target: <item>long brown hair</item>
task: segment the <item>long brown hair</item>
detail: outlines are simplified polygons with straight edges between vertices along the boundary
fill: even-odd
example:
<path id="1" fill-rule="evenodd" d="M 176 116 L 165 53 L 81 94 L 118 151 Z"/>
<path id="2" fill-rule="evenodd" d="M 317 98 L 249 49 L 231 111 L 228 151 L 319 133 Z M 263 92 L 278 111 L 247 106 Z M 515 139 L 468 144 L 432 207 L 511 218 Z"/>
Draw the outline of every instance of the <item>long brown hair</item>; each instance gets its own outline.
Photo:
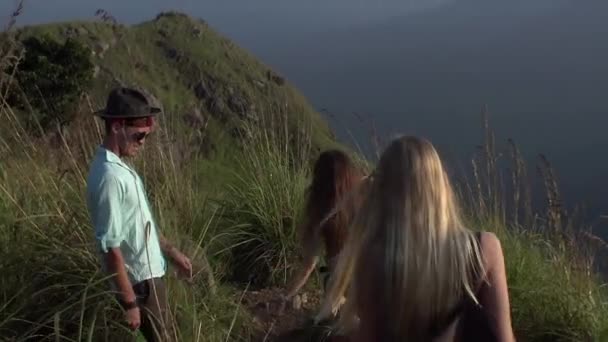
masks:
<path id="1" fill-rule="evenodd" d="M 354 210 L 353 205 L 342 205 L 336 210 L 336 205 L 348 196 L 360 179 L 361 175 L 348 155 L 338 150 L 329 150 L 321 153 L 314 166 L 312 183 L 309 188 L 306 209 L 307 224 L 303 226 L 303 231 L 300 232 L 305 248 L 313 248 L 316 241 L 322 237 L 325 244 L 327 256 L 332 257 L 338 254 L 343 245 L 347 235 L 346 231 Z M 328 218 L 328 214 L 333 210 L 337 211 Z"/>

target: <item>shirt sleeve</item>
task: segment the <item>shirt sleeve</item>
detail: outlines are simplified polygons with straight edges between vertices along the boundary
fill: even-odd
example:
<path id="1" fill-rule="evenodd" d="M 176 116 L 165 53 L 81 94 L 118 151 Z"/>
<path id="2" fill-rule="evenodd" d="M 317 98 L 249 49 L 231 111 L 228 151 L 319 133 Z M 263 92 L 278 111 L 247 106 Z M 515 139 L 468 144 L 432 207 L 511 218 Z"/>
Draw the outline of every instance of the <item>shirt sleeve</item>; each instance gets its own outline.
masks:
<path id="1" fill-rule="evenodd" d="M 122 195 L 122 191 L 118 181 L 115 177 L 107 176 L 100 182 L 96 195 L 91 199 L 92 205 L 93 222 L 95 231 L 95 235 L 101 249 L 105 254 L 111 248 L 119 247 L 124 239 L 123 218 L 121 207 Z"/>

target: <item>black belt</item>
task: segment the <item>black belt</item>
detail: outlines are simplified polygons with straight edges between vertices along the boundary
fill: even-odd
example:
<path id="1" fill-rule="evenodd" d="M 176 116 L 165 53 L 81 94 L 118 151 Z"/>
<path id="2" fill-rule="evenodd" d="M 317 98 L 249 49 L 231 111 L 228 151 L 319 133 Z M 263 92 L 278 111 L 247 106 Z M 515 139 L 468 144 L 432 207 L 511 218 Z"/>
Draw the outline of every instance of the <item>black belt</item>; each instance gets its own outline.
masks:
<path id="1" fill-rule="evenodd" d="M 139 304 L 144 301 L 149 297 L 150 293 L 150 281 L 157 279 L 163 280 L 164 277 L 159 277 L 157 278 L 153 278 L 147 279 L 132 285 L 133 290 L 136 297 L 136 303 Z M 128 303 L 123 300 L 119 296 L 118 301 L 121 307 L 126 310 L 133 308 L 134 304 L 132 303 Z"/>

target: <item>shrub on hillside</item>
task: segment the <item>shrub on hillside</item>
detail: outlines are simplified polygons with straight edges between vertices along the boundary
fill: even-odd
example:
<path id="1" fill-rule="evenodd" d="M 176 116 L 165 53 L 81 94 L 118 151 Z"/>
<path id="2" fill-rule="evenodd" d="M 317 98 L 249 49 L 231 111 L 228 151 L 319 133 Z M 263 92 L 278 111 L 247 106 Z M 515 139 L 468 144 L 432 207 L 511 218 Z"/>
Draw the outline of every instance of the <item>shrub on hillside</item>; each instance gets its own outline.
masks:
<path id="1" fill-rule="evenodd" d="M 231 269 L 235 281 L 251 281 L 252 285 L 264 287 L 270 284 L 284 285 L 298 254 L 298 245 L 296 237 L 296 228 L 301 219 L 301 211 L 304 206 L 304 195 L 309 179 L 311 153 L 310 132 L 305 130 L 300 134 L 290 132 L 286 119 L 278 115 L 268 122 L 254 123 L 245 123 L 242 132 L 242 154 L 238 156 L 232 181 L 226 184 L 226 190 L 221 202 L 224 223 L 235 238 L 232 254 L 234 259 Z"/>
<path id="2" fill-rule="evenodd" d="M 25 52 L 24 57 L 16 67 L 15 80 L 8 100 L 10 105 L 30 114 L 24 117 L 24 122 L 29 129 L 40 127 L 43 131 L 57 124 L 63 125 L 71 121 L 77 103 L 82 92 L 90 86 L 93 76 L 93 64 L 90 58 L 91 53 L 84 45 L 72 39 L 67 39 L 64 43 L 59 42 L 48 36 L 26 38 L 21 42 Z"/>

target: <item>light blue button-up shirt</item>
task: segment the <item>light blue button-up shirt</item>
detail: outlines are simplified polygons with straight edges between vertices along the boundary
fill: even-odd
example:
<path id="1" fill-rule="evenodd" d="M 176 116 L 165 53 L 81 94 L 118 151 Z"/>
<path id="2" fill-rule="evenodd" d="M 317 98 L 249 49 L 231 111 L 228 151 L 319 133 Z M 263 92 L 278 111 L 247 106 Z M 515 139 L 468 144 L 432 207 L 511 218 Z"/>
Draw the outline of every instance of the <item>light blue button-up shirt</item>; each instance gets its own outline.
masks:
<path id="1" fill-rule="evenodd" d="M 132 284 L 164 275 L 166 271 L 166 262 L 162 253 L 156 227 L 142 181 L 136 172 L 126 164 L 114 153 L 100 146 L 91 165 L 87 181 L 87 203 L 96 238 L 100 252 L 106 253 L 109 248 L 115 248 L 119 247 L 125 261 L 125 268 Z M 150 229 L 146 231 L 146 222 L 150 222 Z M 102 259 L 102 264 L 105 271 L 105 263 Z"/>

